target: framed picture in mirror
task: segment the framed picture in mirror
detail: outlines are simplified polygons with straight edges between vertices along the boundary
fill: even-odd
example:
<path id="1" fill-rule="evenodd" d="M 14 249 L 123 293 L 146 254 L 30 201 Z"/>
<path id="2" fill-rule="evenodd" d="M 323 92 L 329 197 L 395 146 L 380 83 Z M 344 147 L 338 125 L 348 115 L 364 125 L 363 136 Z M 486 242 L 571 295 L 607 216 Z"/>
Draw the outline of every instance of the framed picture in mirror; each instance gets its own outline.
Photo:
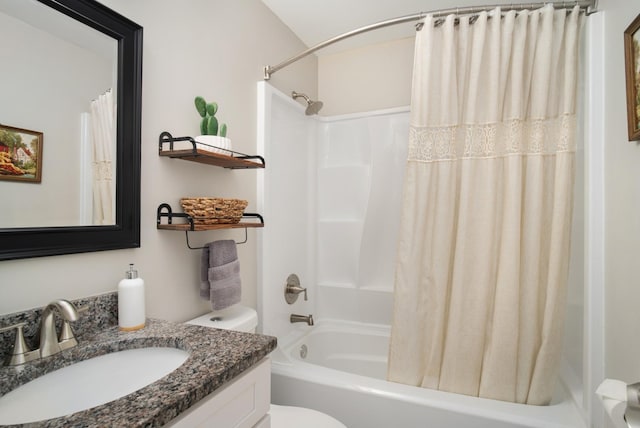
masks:
<path id="1" fill-rule="evenodd" d="M 40 183 L 42 178 L 42 165 L 43 133 L 41 132 L 8 126 L 0 125 L 0 180 L 8 180 L 24 182 Z"/>
<path id="2" fill-rule="evenodd" d="M 625 61 L 626 77 L 627 109 L 628 136 L 630 140 L 640 140 L 640 30 L 640 16 L 639 14 L 624 32 Z"/>

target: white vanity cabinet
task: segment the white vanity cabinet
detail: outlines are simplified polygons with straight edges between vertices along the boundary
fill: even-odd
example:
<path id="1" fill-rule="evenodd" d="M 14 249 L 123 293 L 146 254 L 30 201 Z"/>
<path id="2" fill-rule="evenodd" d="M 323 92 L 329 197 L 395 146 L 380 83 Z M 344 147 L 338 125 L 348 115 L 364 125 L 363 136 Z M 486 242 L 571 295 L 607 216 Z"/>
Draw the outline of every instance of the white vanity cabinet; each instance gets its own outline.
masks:
<path id="1" fill-rule="evenodd" d="M 164 427 L 179 428 L 213 427 L 228 428 L 270 428 L 270 419 L 268 413 L 270 405 L 270 391 L 271 365 L 270 358 L 266 357 L 259 363 L 239 376 L 230 383 L 210 394 L 168 423 Z"/>

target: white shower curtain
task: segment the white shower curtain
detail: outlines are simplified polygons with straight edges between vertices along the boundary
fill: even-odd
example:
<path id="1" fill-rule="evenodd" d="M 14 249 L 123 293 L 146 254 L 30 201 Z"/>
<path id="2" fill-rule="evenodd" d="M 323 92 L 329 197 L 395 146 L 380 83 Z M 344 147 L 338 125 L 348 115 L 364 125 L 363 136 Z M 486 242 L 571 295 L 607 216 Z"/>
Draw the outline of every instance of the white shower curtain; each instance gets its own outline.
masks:
<path id="1" fill-rule="evenodd" d="M 393 319 L 388 372 L 389 380 L 429 388 L 520 403 L 547 404 L 551 399 L 560 358 L 568 265 L 575 144 L 575 110 L 579 9 L 567 12 L 547 6 L 539 10 L 500 14 L 499 9 L 480 14 L 472 24 L 469 17 L 448 16 L 441 25 L 428 15 L 416 39 L 409 151 L 404 188 L 403 210 L 396 270 Z"/>
<path id="2" fill-rule="evenodd" d="M 115 112 L 116 108 L 111 89 L 91 102 L 91 121 L 93 148 L 93 225 L 111 225 L 115 223 L 114 217 L 113 194 L 113 174 L 112 153 L 116 144 L 115 133 Z"/>

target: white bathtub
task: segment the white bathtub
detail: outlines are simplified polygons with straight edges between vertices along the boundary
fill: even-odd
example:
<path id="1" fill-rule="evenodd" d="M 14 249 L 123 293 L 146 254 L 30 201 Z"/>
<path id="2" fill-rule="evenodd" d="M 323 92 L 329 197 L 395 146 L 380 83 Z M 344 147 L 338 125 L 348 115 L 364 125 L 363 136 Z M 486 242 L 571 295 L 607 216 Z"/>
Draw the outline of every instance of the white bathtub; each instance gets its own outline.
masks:
<path id="1" fill-rule="evenodd" d="M 548 428 L 585 428 L 586 424 L 577 408 L 560 381 L 551 406 L 528 406 L 425 389 L 385 381 L 389 333 L 389 327 L 339 321 L 319 321 L 312 327 L 299 325 L 289 336 L 279 339 L 279 349 L 273 354 L 272 377 L 272 402 L 276 404 L 294 405 L 312 408 L 332 415 L 351 428 L 506 428 L 525 427 Z M 303 359 L 300 354 L 304 344 L 307 356 Z"/>

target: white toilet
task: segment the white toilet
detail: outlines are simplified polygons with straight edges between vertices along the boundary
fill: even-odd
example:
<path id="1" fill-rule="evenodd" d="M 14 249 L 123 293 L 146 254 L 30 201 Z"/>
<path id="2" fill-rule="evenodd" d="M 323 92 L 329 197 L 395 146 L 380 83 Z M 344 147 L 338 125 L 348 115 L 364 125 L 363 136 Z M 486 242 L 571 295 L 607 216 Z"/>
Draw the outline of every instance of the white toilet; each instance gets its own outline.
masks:
<path id="1" fill-rule="evenodd" d="M 346 428 L 346 426 L 330 416 L 312 409 L 298 407 L 275 405 L 270 405 L 271 425 L 272 428 L 297 428 L 301 427 L 310 428 Z M 208 313 L 186 322 L 191 324 L 215 328 L 240 331 L 244 332 L 255 333 L 257 325 L 257 314 L 255 310 L 241 305 L 235 305 L 223 310 Z"/>

